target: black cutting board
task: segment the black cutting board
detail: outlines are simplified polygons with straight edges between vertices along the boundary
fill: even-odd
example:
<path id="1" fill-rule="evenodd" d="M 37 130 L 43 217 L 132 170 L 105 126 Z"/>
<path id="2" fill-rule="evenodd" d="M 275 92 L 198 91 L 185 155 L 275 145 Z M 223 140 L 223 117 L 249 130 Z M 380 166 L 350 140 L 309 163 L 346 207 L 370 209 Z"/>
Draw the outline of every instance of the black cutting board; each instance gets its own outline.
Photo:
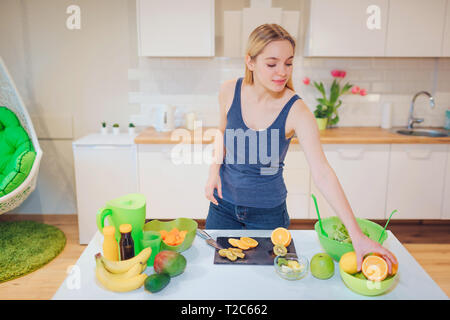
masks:
<path id="1" fill-rule="evenodd" d="M 225 257 L 221 257 L 218 252 L 218 249 L 215 249 L 214 264 L 228 264 L 251 265 L 273 265 L 273 261 L 275 257 L 273 250 L 274 245 L 269 237 L 250 237 L 254 239 L 258 242 L 258 247 L 242 250 L 245 255 L 244 259 L 238 258 L 234 262 Z M 231 238 L 239 239 L 241 237 L 218 237 L 216 241 L 220 245 L 224 248 L 234 247 L 229 244 L 228 239 Z M 296 253 L 295 246 L 292 240 L 290 244 L 287 248 L 288 253 Z"/>

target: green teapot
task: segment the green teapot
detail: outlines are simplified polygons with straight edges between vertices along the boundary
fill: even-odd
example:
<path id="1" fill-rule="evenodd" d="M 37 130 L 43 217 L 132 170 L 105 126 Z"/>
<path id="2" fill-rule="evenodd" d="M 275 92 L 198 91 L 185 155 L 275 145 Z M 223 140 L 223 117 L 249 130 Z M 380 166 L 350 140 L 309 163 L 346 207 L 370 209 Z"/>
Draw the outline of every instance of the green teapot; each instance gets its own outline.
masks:
<path id="1" fill-rule="evenodd" d="M 115 226 L 115 238 L 119 243 L 121 235 L 119 229 L 121 224 L 131 224 L 132 228 L 131 234 L 134 244 L 135 256 L 142 250 L 141 245 L 141 240 L 143 236 L 143 228 L 145 223 L 146 211 L 146 201 L 144 195 L 136 193 L 130 194 L 108 201 L 105 207 L 100 209 L 99 210 L 96 217 L 98 229 L 103 235 L 104 221 L 107 217 L 109 225 Z"/>

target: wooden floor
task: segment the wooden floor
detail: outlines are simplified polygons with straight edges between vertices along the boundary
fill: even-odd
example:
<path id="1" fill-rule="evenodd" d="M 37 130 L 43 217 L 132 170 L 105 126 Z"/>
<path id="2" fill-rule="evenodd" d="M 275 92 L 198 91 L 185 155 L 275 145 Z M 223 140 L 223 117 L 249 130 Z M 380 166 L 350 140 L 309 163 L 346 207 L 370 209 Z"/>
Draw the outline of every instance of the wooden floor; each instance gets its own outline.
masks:
<path id="1" fill-rule="evenodd" d="M 32 273 L 17 279 L 0 284 L 0 300 L 15 299 L 51 299 L 66 277 L 68 267 L 75 264 L 86 246 L 78 244 L 78 224 L 76 215 L 19 215 L 5 214 L 0 216 L 0 221 L 34 220 L 57 226 L 67 235 L 67 245 L 61 254 L 44 267 Z M 450 221 L 391 221 L 389 228 L 402 243 L 411 254 L 450 298 Z M 290 229 L 313 229 L 314 220 L 300 220 L 291 222 Z M 198 221 L 201 229 L 204 225 L 204 221 Z M 376 221 L 384 226 L 385 221 Z"/>

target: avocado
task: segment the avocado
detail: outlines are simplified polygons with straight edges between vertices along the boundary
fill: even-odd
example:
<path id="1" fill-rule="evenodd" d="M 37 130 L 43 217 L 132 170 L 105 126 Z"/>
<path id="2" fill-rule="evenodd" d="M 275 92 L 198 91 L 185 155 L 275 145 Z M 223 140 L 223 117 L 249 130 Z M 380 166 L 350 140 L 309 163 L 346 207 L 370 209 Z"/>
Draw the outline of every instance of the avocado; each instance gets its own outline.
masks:
<path id="1" fill-rule="evenodd" d="M 145 289 L 150 292 L 155 293 L 162 290 L 163 289 L 169 284 L 170 280 L 170 276 L 164 273 L 160 274 L 156 273 L 147 277 L 144 284 Z"/>

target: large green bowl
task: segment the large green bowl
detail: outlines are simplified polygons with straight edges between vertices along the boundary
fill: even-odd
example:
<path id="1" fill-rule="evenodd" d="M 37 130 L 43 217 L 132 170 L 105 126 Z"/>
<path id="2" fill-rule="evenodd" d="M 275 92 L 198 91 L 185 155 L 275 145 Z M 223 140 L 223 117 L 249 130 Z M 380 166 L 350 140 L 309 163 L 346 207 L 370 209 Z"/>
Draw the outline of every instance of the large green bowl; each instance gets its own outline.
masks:
<path id="1" fill-rule="evenodd" d="M 374 296 L 382 294 L 389 290 L 394 284 L 398 273 L 391 277 L 389 277 L 382 281 L 378 282 L 362 279 L 356 277 L 352 275 L 347 273 L 340 268 L 339 267 L 341 277 L 346 286 L 353 291 L 359 294 L 367 296 Z"/>
<path id="2" fill-rule="evenodd" d="M 354 250 L 352 243 L 343 243 L 329 238 L 323 235 L 320 230 L 319 221 L 317 221 L 314 227 L 317 234 L 320 242 L 323 248 L 334 260 L 339 261 L 342 255 L 346 253 Z M 377 242 L 383 230 L 383 227 L 369 220 L 365 219 L 356 218 L 357 223 L 363 231 L 367 230 L 370 239 L 371 239 Z M 340 219 L 335 216 L 322 219 L 322 224 L 324 229 L 327 234 L 331 234 L 333 230 L 333 225 L 340 223 Z M 384 232 L 383 236 L 380 241 L 381 245 L 387 238 L 387 232 Z"/>
<path id="3" fill-rule="evenodd" d="M 169 250 L 173 251 L 182 252 L 190 248 L 196 236 L 196 232 L 198 225 L 196 221 L 192 219 L 186 218 L 179 218 L 169 221 L 160 221 L 156 219 L 149 222 L 144 225 L 143 231 L 159 231 L 164 230 L 169 231 L 176 227 L 180 231 L 184 230 L 188 231 L 183 242 L 179 245 L 175 246 L 168 245 L 161 241 L 161 251 L 165 250 Z"/>

